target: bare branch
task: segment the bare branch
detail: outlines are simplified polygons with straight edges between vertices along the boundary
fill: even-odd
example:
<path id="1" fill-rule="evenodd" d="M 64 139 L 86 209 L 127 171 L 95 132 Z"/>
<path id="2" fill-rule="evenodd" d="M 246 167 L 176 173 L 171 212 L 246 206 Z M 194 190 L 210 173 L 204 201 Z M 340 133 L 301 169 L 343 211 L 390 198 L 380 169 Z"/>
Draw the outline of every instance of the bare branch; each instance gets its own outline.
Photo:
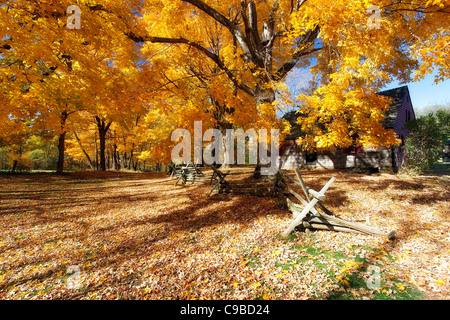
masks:
<path id="1" fill-rule="evenodd" d="M 291 58 L 286 63 L 281 66 L 274 76 L 274 80 L 280 80 L 284 78 L 289 71 L 293 69 L 298 62 L 301 57 L 311 54 L 318 51 L 323 48 L 315 48 L 310 50 L 306 50 L 313 44 L 319 33 L 320 29 L 318 25 L 315 29 L 309 32 L 301 39 L 301 43 L 297 43 L 299 47 L 302 43 L 303 45 L 296 50 Z"/>

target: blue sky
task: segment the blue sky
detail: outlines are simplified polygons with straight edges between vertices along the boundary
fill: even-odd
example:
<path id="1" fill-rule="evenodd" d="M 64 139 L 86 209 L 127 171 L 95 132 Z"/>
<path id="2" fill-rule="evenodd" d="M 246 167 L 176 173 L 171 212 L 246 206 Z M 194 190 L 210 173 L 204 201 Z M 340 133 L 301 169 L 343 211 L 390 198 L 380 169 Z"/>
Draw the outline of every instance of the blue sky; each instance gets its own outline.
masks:
<path id="1" fill-rule="evenodd" d="M 428 106 L 439 104 L 450 104 L 450 78 L 444 81 L 437 84 L 434 83 L 434 77 L 432 74 L 428 74 L 422 81 L 416 82 L 411 82 L 406 84 L 409 90 L 413 106 L 415 110 L 420 110 Z M 383 90 L 386 90 L 401 86 L 398 82 L 395 81 L 385 87 Z"/>

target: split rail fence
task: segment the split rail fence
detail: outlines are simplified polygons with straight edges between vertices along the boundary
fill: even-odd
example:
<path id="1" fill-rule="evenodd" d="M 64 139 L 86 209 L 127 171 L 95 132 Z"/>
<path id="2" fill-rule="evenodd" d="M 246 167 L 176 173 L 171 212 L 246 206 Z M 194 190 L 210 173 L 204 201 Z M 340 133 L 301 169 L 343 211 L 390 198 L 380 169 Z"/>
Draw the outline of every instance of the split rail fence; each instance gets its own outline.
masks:
<path id="1" fill-rule="evenodd" d="M 283 205 L 291 211 L 292 215 L 292 220 L 289 225 L 282 234 L 286 239 L 295 228 L 329 230 L 363 234 L 381 236 L 390 239 L 395 236 L 396 231 L 385 233 L 378 228 L 344 220 L 335 216 L 323 203 L 326 199 L 325 193 L 332 185 L 336 179 L 333 177 L 318 191 L 307 187 L 302 178 L 299 169 L 295 169 L 296 179 L 283 170 L 279 170 L 271 179 L 267 178 L 263 180 L 256 181 L 251 179 L 236 181 L 232 181 L 228 178 L 233 175 L 239 175 L 251 177 L 252 172 L 224 172 L 210 165 L 213 173 L 209 175 L 205 175 L 196 165 L 189 164 L 183 166 L 173 167 L 172 175 L 178 178 L 176 185 L 180 180 L 184 186 L 188 182 L 209 182 L 212 187 L 206 197 L 210 197 L 212 193 L 219 194 L 228 193 L 278 197 Z M 303 196 L 293 189 L 293 186 L 300 187 L 303 193 Z"/>

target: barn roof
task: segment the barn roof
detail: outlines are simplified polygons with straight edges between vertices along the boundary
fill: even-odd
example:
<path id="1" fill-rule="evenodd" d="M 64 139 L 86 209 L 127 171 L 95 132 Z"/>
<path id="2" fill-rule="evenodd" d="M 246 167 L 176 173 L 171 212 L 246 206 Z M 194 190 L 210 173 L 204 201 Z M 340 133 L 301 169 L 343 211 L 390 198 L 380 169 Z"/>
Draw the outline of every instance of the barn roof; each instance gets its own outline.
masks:
<path id="1" fill-rule="evenodd" d="M 404 86 L 379 92 L 376 94 L 387 96 L 393 98 L 393 100 L 388 110 L 385 115 L 385 118 L 383 122 L 383 126 L 387 129 L 391 129 L 394 128 L 395 121 L 397 118 L 399 110 L 402 105 L 404 99 L 409 93 L 408 87 L 406 85 Z M 291 133 L 285 138 L 288 140 L 296 139 L 302 134 L 300 126 L 296 122 L 299 116 L 299 114 L 295 111 L 290 111 L 283 116 L 283 120 L 284 119 L 288 120 L 291 125 Z"/>
<path id="2" fill-rule="evenodd" d="M 387 96 L 393 98 L 393 100 L 388 111 L 386 112 L 384 121 L 383 122 L 383 126 L 387 129 L 391 129 L 393 128 L 398 115 L 399 110 L 402 105 L 403 101 L 407 95 L 409 95 L 408 87 L 406 85 L 404 86 L 384 91 L 377 93 L 380 95 Z"/>

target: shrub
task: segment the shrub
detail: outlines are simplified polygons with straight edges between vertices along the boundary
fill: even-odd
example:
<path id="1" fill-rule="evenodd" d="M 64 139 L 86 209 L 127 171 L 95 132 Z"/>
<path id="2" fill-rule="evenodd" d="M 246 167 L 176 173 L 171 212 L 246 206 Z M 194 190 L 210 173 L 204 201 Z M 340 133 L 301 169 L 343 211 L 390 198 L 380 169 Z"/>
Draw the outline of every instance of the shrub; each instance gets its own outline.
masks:
<path id="1" fill-rule="evenodd" d="M 408 122 L 405 127 L 411 132 L 405 140 L 404 151 L 404 156 L 402 164 L 402 171 L 409 173 L 423 173 L 431 169 L 432 166 L 439 160 L 442 155 L 443 143 L 442 139 L 443 139 L 442 127 L 438 118 L 431 113 L 430 114 Z"/>

